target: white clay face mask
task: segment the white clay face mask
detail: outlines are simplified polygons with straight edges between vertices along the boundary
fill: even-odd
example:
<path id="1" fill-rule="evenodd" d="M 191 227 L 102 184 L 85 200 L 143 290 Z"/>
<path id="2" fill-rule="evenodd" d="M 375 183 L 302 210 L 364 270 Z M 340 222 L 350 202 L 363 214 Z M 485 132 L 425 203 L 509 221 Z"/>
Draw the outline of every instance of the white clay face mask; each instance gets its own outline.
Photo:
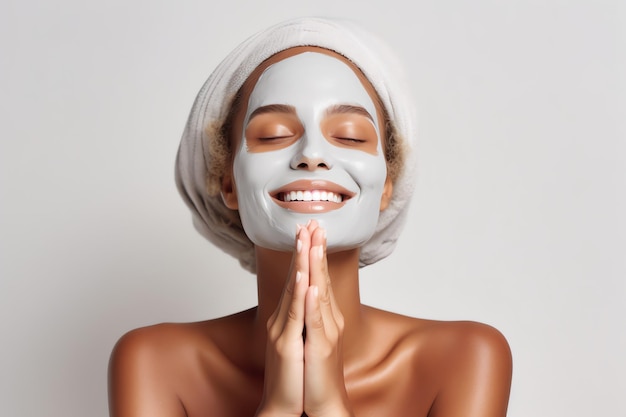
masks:
<path id="1" fill-rule="evenodd" d="M 372 99 L 355 73 L 347 64 L 329 55 L 313 52 L 304 52 L 280 61 L 267 68 L 259 78 L 250 95 L 244 121 L 243 132 L 234 160 L 233 171 L 240 216 L 246 233 L 255 245 L 276 250 L 293 251 L 297 223 L 302 225 L 315 218 L 326 231 L 329 252 L 357 247 L 367 241 L 374 232 L 379 216 L 381 198 L 386 178 L 386 167 L 376 109 Z"/>

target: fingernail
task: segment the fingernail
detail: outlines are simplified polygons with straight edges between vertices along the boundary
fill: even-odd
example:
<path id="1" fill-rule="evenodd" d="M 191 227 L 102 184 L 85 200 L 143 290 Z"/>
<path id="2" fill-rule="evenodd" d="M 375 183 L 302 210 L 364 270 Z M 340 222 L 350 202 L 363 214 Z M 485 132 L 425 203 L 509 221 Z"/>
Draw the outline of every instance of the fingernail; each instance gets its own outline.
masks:
<path id="1" fill-rule="evenodd" d="M 299 224 L 296 224 L 297 228 L 297 232 L 296 234 L 298 235 L 300 231 L 302 228 L 303 227 Z"/>
<path id="2" fill-rule="evenodd" d="M 301 279 L 301 275 L 300 271 L 297 271 L 295 279 L 297 284 Z"/>
<path id="3" fill-rule="evenodd" d="M 310 219 L 309 219 L 306 225 L 306 227 L 310 226 L 312 220 Z"/>
<path id="4" fill-rule="evenodd" d="M 318 256 L 320 259 L 323 257 L 324 249 L 323 251 L 323 247 L 324 246 L 320 245 L 317 248 L 318 252 Z"/>
<path id="5" fill-rule="evenodd" d="M 317 286 L 312 286 L 312 291 L 314 296 L 317 297 L 319 292 L 319 290 Z"/>
<path id="6" fill-rule="evenodd" d="M 302 249 L 302 241 L 298 239 L 297 242 L 297 253 L 300 253 Z"/>

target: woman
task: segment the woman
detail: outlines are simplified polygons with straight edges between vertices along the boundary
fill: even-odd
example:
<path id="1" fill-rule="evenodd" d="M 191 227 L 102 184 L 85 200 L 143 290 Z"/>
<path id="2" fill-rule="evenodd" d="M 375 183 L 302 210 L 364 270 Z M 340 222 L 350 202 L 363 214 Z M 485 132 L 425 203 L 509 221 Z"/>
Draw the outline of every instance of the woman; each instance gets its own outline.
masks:
<path id="1" fill-rule="evenodd" d="M 274 26 L 248 39 L 220 64 L 198 95 L 181 143 L 177 163 L 177 184 L 192 211 L 196 229 L 257 274 L 258 307 L 229 316 L 197 323 L 159 325 L 135 330 L 122 337 L 111 355 L 109 382 L 111 416 L 466 416 L 505 416 L 511 379 L 511 359 L 508 345 L 500 333 L 487 325 L 469 322 L 439 322 L 407 317 L 361 305 L 359 294 L 359 268 L 387 256 L 393 248 L 407 210 L 413 179 L 411 141 L 414 137 L 413 117 L 395 62 L 378 41 L 351 24 L 319 19 L 299 19 Z"/>

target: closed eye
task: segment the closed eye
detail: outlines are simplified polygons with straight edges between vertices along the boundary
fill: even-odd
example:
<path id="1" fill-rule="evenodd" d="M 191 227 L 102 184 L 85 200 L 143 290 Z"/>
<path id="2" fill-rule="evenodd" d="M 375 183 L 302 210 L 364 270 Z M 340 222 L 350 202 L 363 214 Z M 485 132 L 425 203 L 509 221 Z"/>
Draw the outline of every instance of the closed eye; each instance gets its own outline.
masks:
<path id="1" fill-rule="evenodd" d="M 378 135 L 375 125 L 370 118 L 357 111 L 343 112 L 338 111 L 328 115 L 321 123 L 320 126 L 325 135 L 331 142 L 338 146 L 348 148 L 354 150 L 360 150 L 375 154 L 378 140 Z M 348 106 L 351 110 L 353 107 Z"/>
<path id="2" fill-rule="evenodd" d="M 355 143 L 364 143 L 367 141 L 363 139 L 361 139 L 348 137 L 344 137 L 337 136 L 333 137 L 337 140 L 338 140 Z"/>
<path id="3" fill-rule="evenodd" d="M 259 137 L 258 140 L 265 141 L 277 140 L 291 138 L 295 135 L 281 135 L 279 136 L 271 136 Z"/>
<path id="4" fill-rule="evenodd" d="M 245 135 L 247 147 L 250 152 L 261 152 L 275 150 L 283 148 L 289 145 L 298 139 L 302 134 L 303 128 L 301 123 L 294 111 L 280 110 L 283 106 L 270 106 L 260 108 L 253 112 L 254 117 L 251 118 L 246 126 Z M 275 111 L 274 107 L 278 107 L 280 111 Z"/>

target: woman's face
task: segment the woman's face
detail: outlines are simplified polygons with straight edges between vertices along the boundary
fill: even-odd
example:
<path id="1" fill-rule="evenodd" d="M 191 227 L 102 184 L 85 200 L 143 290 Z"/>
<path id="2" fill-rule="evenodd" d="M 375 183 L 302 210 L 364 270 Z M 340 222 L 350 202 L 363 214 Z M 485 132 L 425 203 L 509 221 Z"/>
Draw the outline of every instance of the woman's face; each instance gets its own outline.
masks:
<path id="1" fill-rule="evenodd" d="M 368 91 L 351 66 L 333 54 L 308 51 L 289 56 L 272 64 L 263 71 L 249 93 L 240 128 L 235 130 L 236 138 L 231 184 L 224 189 L 224 198 L 229 207 L 238 209 L 246 233 L 255 245 L 275 250 L 292 251 L 297 224 L 303 224 L 314 218 L 327 230 L 328 250 L 333 251 L 358 247 L 367 241 L 375 230 L 380 210 L 386 206 L 391 193 L 382 144 L 380 119 L 370 86 Z"/>

